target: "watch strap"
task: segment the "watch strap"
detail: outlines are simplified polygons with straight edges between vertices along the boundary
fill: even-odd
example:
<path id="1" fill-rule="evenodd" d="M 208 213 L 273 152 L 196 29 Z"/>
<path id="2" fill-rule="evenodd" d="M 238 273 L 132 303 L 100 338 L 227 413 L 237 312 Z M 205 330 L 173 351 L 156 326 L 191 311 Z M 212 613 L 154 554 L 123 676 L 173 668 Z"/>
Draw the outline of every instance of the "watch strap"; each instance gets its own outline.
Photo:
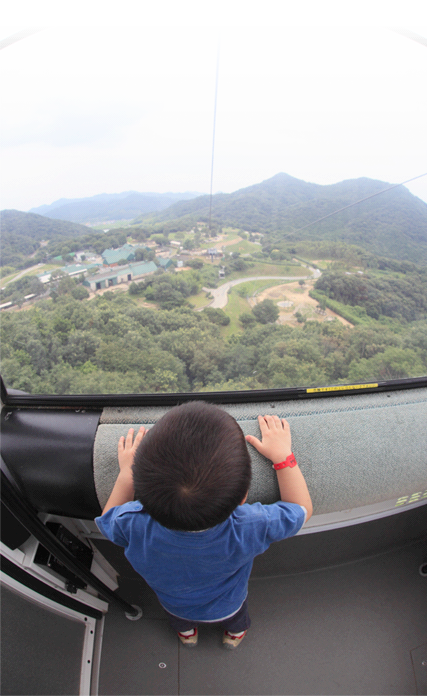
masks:
<path id="1" fill-rule="evenodd" d="M 273 464 L 272 468 L 276 470 L 279 470 L 287 467 L 292 468 L 296 466 L 297 462 L 295 457 L 293 453 L 291 453 L 285 460 L 279 463 Z"/>

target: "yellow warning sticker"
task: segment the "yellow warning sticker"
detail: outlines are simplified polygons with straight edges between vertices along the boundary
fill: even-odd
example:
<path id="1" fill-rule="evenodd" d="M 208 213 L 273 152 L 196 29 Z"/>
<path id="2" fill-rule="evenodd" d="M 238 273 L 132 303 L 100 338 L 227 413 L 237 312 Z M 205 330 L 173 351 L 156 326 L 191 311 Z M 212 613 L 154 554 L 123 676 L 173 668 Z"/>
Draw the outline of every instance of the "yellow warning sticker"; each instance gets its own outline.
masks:
<path id="1" fill-rule="evenodd" d="M 339 386 L 324 387 L 312 388 L 307 388 L 305 393 L 325 392 L 356 389 L 374 388 L 378 387 L 378 383 L 372 383 L 368 384 L 347 385 Z"/>
<path id="2" fill-rule="evenodd" d="M 395 506 L 396 507 L 417 502 L 422 500 L 427 499 L 427 490 L 423 492 L 422 491 L 414 493 L 410 495 L 403 496 L 397 499 Z"/>

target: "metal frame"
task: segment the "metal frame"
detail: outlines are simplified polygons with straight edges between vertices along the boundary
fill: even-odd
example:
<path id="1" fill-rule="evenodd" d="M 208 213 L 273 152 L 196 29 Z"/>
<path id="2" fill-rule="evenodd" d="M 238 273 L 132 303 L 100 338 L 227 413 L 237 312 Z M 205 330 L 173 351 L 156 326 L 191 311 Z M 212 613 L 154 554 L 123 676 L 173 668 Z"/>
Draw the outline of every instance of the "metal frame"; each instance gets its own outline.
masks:
<path id="1" fill-rule="evenodd" d="M 139 617 L 140 608 L 131 605 L 114 592 L 89 571 L 64 545 L 60 543 L 52 532 L 42 522 L 33 506 L 21 495 L 2 469 L 1 474 L 2 489 L 1 494 L 3 504 L 26 529 L 52 554 L 71 571 L 83 580 L 105 599 L 119 607 L 132 617 Z"/>
<path id="2" fill-rule="evenodd" d="M 397 514 L 412 509 L 427 505 L 427 490 L 416 493 L 419 498 L 411 501 L 411 496 L 385 501 L 352 509 L 317 515 L 313 515 L 298 533 L 298 535 L 302 535 L 338 529 L 363 523 L 372 521 Z M 404 502 L 403 498 L 407 498 Z"/>
<path id="3" fill-rule="evenodd" d="M 61 396 L 20 394 L 8 393 L 0 374 L 0 400 L 5 406 L 20 408 L 40 406 L 50 407 L 87 408 L 98 408 L 106 406 L 174 406 L 186 401 L 201 400 L 224 404 L 249 402 L 315 398 L 329 396 L 343 396 L 380 391 L 393 391 L 397 389 L 411 389 L 427 386 L 427 376 L 410 379 L 389 380 L 367 385 L 340 385 L 318 388 L 314 390 L 301 387 L 286 389 L 266 389 L 235 392 L 204 392 L 168 394 L 95 394 L 79 395 L 69 394 Z M 33 26 L 16 33 L 0 42 L 0 50 L 27 37 L 49 28 L 51 26 Z M 392 31 L 427 47 L 427 39 L 403 27 L 394 27 L 382 26 L 382 28 Z"/>
<path id="4" fill-rule="evenodd" d="M 223 404 L 319 398 L 354 395 L 364 393 L 370 393 L 427 387 L 427 376 L 383 381 L 368 384 L 364 383 L 358 383 L 309 388 L 304 387 L 239 391 L 209 392 L 161 393 L 134 394 L 68 395 L 47 395 L 9 394 L 0 375 L 1 401 L 5 406 L 21 408 L 25 407 L 66 408 L 97 408 L 121 406 L 173 406 L 187 401 L 200 400 Z"/>
<path id="5" fill-rule="evenodd" d="M 96 632 L 96 619 L 63 606 L 41 595 L 12 578 L 5 573 L 0 572 L 0 579 L 2 584 L 9 589 L 19 595 L 45 609 L 72 620 L 82 623 L 85 628 L 82 653 L 80 680 L 80 687 L 79 692 L 80 696 L 96 696 L 97 692 L 90 689 L 93 682 L 97 685 L 96 675 L 93 675 L 94 662 L 93 658 Z M 97 669 L 99 669 L 99 662 L 97 659 L 96 664 Z"/>

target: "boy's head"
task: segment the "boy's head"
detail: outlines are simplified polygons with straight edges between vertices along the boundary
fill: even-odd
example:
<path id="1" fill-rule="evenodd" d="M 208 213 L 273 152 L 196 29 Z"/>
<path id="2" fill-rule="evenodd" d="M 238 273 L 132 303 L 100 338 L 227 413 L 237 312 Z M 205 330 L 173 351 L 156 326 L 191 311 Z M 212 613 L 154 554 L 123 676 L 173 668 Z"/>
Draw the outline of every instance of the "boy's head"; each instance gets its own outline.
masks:
<path id="1" fill-rule="evenodd" d="M 216 406 L 199 401 L 187 403 L 173 408 L 154 425 L 143 438 L 135 454 L 133 468 L 135 497 L 142 502 L 146 511 L 163 526 L 176 530 L 197 531 L 209 528 L 224 521 L 243 500 L 249 488 L 251 477 L 250 457 L 242 430 L 232 416 Z"/>

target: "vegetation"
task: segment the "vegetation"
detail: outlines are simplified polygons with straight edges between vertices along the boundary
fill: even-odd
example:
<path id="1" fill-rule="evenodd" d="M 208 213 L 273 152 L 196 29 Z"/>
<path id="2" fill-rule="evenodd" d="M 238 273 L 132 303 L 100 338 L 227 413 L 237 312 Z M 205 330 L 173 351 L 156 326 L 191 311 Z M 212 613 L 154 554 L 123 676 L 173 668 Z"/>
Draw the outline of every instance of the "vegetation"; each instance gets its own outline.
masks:
<path id="1" fill-rule="evenodd" d="M 4 279 L 0 303 L 12 301 L 17 309 L 2 312 L 2 375 L 8 387 L 35 393 L 123 393 L 229 390 L 323 385 L 424 375 L 427 367 L 427 265 L 427 251 L 427 221 L 423 209 L 408 192 L 396 190 L 386 201 L 387 214 L 381 206 L 335 217 L 296 235 L 292 229 L 357 197 L 362 198 L 382 183 L 363 180 L 322 188 L 281 175 L 240 192 L 215 196 L 215 221 L 209 231 L 204 210 L 206 197 L 180 202 L 167 211 L 146 217 L 130 228 L 118 228 L 105 233 L 35 215 L 6 211 L 2 214 Z M 125 244 L 130 233 L 137 261 L 149 261 L 174 238 L 186 249 L 198 253 L 185 259 L 188 269 L 162 269 L 129 285 L 128 293 L 107 291 L 89 300 L 89 291 L 81 285 L 82 278 L 68 278 L 60 268 L 53 283 L 45 287 L 36 276 L 28 274 L 14 279 L 20 269 L 60 257 L 71 262 L 76 251 L 84 251 L 86 257 Z M 279 319 L 278 300 L 266 299 L 251 306 L 247 299 L 277 283 L 271 276 L 293 276 L 286 310 Z M 218 284 L 239 278 L 254 278 L 230 289 L 225 310 L 205 306 Z M 214 245 L 223 254 L 219 261 L 199 256 L 201 250 Z M 323 270 L 316 283 L 295 278 L 309 274 L 308 266 Z M 324 313 L 328 308 L 353 325 L 346 326 Z M 23 303 L 28 295 L 38 296 L 33 307 Z M 373 252 L 379 245 L 391 256 L 385 258 Z M 307 291 L 319 306 L 305 304 Z M 405 233 L 399 226 L 404 215 Z M 257 276 L 268 276 L 269 280 L 256 280 Z"/>
<path id="2" fill-rule="evenodd" d="M 262 324 L 274 323 L 278 319 L 279 315 L 279 310 L 272 300 L 266 299 L 254 306 L 252 311 L 257 321 Z"/>
<path id="3" fill-rule="evenodd" d="M 285 253 L 282 246 L 306 241 L 315 242 L 320 239 L 351 245 L 355 244 L 372 254 L 384 254 L 388 257 L 427 264 L 427 205 L 402 186 L 388 191 L 315 224 L 311 224 L 318 219 L 387 188 L 387 183 L 363 178 L 326 186 L 308 183 L 282 173 L 260 183 L 230 194 L 215 194 L 212 203 L 212 216 L 218 226 L 228 225 L 250 231 L 264 233 L 263 247 L 278 254 Z M 205 221 L 209 219 L 209 196 L 201 196 L 189 201 L 182 201 L 165 210 L 143 219 L 152 224 L 176 225 L 183 221 L 190 226 L 196 220 Z"/>
<path id="4" fill-rule="evenodd" d="M 74 238 L 87 234 L 87 228 L 73 223 L 49 219 L 39 215 L 28 213 L 24 213 L 14 210 L 5 210 L 1 212 L 2 250 L 1 266 L 25 267 L 37 262 L 42 259 L 33 260 L 28 257 L 40 248 L 40 242 L 44 240 Z"/>
<path id="5" fill-rule="evenodd" d="M 316 283 L 315 288 L 329 298 L 345 305 L 364 308 L 366 315 L 375 319 L 379 319 L 381 315 L 397 319 L 401 322 L 408 322 L 427 319 L 427 269 L 420 269 L 414 272 L 406 274 L 403 278 L 395 277 L 376 278 L 370 275 L 349 275 L 338 272 L 325 272 Z"/>
<path id="6" fill-rule="evenodd" d="M 308 322 L 296 327 L 248 322 L 241 333 L 224 338 L 221 334 L 225 314 L 220 311 L 195 312 L 187 307 L 154 310 L 139 306 L 131 295 L 108 292 L 90 301 L 73 297 L 72 289 L 51 300 L 43 300 L 27 311 L 3 313 L 1 327 L 2 349 L 2 373 L 8 387 L 35 393 L 127 393 L 269 388 L 317 385 L 354 381 L 387 379 L 425 374 L 427 366 L 427 326 L 422 320 L 411 323 L 405 331 L 392 330 L 377 323 L 373 326 L 349 328 L 336 321 L 322 323 Z"/>

